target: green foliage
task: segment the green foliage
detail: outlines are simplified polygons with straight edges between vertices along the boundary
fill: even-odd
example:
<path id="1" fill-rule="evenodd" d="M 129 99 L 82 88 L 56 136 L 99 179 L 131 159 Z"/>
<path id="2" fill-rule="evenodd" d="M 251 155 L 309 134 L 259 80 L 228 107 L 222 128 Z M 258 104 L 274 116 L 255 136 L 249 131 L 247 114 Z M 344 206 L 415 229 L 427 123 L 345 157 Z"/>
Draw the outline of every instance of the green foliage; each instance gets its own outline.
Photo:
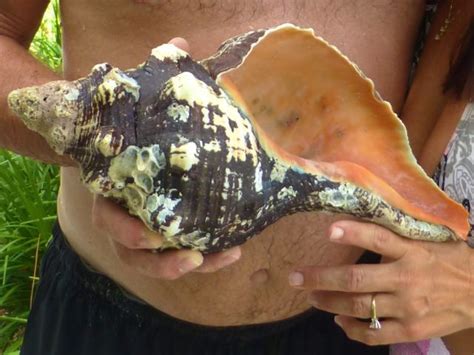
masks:
<path id="1" fill-rule="evenodd" d="M 60 71 L 62 67 L 62 47 L 61 26 L 59 6 L 59 0 L 52 0 L 47 10 L 46 11 L 39 29 L 36 34 L 30 47 L 30 52 L 38 59 L 56 72 Z"/>
<path id="2" fill-rule="evenodd" d="M 56 198 L 58 182 L 57 168 L 35 162 L 26 158 L 3 151 L 0 154 L 0 299 L 0 311 L 4 314 L 0 314 L 0 344 L 4 347 L 18 331 L 19 327 L 25 323 L 30 305 L 34 285 L 37 281 L 38 258 L 43 251 L 50 236 L 52 224 L 56 217 Z"/>
<path id="3" fill-rule="evenodd" d="M 22 335 L 38 279 L 39 261 L 50 237 L 52 226 L 56 218 L 56 200 L 59 181 L 57 167 L 50 166 L 4 151 L 0 150 L 0 354 L 18 354 L 22 341 Z M 56 71 L 60 71 L 62 64 L 61 41 L 61 26 L 59 16 L 59 0 L 52 0 L 46 12 L 41 25 L 32 43 L 30 49 L 34 56 Z"/>

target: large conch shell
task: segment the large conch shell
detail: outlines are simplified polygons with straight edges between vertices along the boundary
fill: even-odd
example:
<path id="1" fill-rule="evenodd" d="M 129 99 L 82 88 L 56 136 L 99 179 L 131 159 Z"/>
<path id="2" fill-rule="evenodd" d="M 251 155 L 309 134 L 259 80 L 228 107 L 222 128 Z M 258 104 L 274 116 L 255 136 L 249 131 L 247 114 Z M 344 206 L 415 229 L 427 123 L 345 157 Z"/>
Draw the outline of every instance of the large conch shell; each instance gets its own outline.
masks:
<path id="1" fill-rule="evenodd" d="M 434 241 L 465 239 L 468 231 L 467 213 L 462 206 L 449 199 L 425 174 L 417 164 L 409 148 L 405 128 L 387 103 L 378 96 L 371 81 L 334 47 L 314 35 L 313 31 L 286 24 L 271 29 L 254 31 L 226 41 L 215 55 L 199 63 L 192 60 L 187 53 L 169 44 L 155 48 L 146 62 L 134 69 L 122 71 L 107 64 L 96 65 L 88 77 L 74 81 L 59 81 L 36 87 L 16 90 L 9 95 L 9 105 L 31 129 L 42 134 L 57 153 L 69 155 L 80 164 L 83 182 L 94 192 L 118 200 L 152 229 L 160 232 L 166 239 L 165 247 L 187 247 L 207 252 L 218 251 L 240 244 L 283 216 L 300 211 L 323 211 L 347 213 L 382 225 L 405 237 Z"/>

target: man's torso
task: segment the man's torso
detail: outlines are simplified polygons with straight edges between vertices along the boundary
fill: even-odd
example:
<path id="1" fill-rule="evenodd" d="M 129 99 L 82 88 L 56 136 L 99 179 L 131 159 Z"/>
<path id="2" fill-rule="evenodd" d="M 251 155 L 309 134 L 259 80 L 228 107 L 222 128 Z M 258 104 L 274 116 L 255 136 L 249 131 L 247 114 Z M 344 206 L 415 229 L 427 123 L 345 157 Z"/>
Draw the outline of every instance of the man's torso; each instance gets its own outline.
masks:
<path id="1" fill-rule="evenodd" d="M 222 41 L 232 36 L 255 29 L 290 22 L 301 26 L 314 28 L 316 33 L 335 45 L 361 68 L 374 82 L 382 97 L 399 110 L 405 95 L 410 62 L 418 27 L 423 14 L 423 1 L 391 1 L 306 0 L 288 1 L 166 0 L 141 3 L 130 0 L 63 0 L 61 5 L 63 18 L 65 75 L 68 80 L 87 75 L 94 63 L 107 62 L 125 69 L 143 62 L 152 48 L 177 36 L 186 38 L 190 44 L 192 57 L 200 59 L 211 55 Z M 290 288 L 287 281 L 288 272 L 297 266 L 353 263 L 360 255 L 362 251 L 329 243 L 326 234 L 331 222 L 342 216 L 312 213 L 303 213 L 283 218 L 243 246 L 241 261 L 214 274 L 192 273 L 176 281 L 165 281 L 147 278 L 120 262 L 105 237 L 95 230 L 91 222 L 92 195 L 80 184 L 78 171 L 73 168 L 63 168 L 58 210 L 61 225 L 70 243 L 86 262 L 110 277 L 130 292 L 157 308 L 173 316 L 193 322 L 210 325 L 228 325 L 258 323 L 288 318 L 309 308 L 305 294 Z"/>

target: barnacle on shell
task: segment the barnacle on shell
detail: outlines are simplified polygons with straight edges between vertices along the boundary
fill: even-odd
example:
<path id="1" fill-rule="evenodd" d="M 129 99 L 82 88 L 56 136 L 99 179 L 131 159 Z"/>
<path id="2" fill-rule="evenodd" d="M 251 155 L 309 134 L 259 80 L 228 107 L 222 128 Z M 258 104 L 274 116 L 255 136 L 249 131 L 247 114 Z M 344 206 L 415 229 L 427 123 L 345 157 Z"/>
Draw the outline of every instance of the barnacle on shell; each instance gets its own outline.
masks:
<path id="1" fill-rule="evenodd" d="M 16 90 L 9 95 L 9 105 L 30 128 L 40 133 L 58 153 L 69 155 L 80 164 L 83 182 L 94 192 L 120 201 L 151 228 L 166 236 L 165 247 L 187 247 L 209 252 L 221 250 L 240 244 L 283 216 L 300 211 L 323 211 L 347 213 L 385 226 L 399 234 L 410 238 L 437 241 L 466 238 L 468 228 L 466 211 L 436 187 L 417 164 L 409 148 L 405 129 L 388 104 L 377 95 L 371 81 L 335 48 L 309 30 L 286 24 L 270 29 L 254 31 L 226 41 L 215 55 L 199 63 L 192 60 L 187 53 L 169 44 L 155 48 L 146 62 L 136 68 L 124 71 L 106 64 L 96 65 L 88 77 L 71 82 L 59 81 L 36 87 Z"/>

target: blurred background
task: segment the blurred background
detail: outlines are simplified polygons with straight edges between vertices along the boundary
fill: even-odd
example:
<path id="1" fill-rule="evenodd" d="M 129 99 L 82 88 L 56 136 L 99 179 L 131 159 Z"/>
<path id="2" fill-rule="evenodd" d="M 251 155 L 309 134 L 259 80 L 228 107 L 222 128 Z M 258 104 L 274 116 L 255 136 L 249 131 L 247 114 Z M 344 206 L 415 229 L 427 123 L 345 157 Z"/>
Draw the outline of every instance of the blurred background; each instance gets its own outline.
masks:
<path id="1" fill-rule="evenodd" d="M 38 281 L 39 263 L 51 236 L 51 229 L 56 217 L 56 199 L 59 181 L 57 167 L 43 164 L 0 149 L 0 354 L 19 354 L 25 326 Z M 59 9 L 59 0 L 51 0 L 38 31 L 30 47 L 30 52 L 53 70 L 60 72 L 62 67 L 61 25 Z"/>

